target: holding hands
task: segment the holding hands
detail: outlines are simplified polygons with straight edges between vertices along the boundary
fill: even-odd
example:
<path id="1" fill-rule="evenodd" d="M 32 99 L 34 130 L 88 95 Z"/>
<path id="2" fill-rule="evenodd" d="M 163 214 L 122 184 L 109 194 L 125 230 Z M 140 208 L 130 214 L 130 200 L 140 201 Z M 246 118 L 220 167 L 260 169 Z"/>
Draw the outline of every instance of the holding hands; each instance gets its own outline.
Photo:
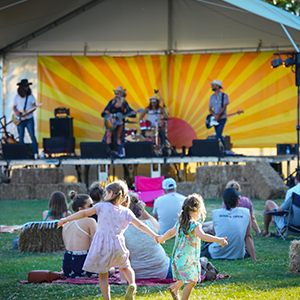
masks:
<path id="1" fill-rule="evenodd" d="M 58 222 L 58 226 L 61 227 L 63 227 L 64 224 L 68 222 L 66 218 L 61 218 Z"/>
<path id="2" fill-rule="evenodd" d="M 220 241 L 218 243 L 223 247 L 226 245 L 228 245 L 228 243 L 226 239 L 228 238 L 226 237 L 222 238 L 220 238 Z"/>

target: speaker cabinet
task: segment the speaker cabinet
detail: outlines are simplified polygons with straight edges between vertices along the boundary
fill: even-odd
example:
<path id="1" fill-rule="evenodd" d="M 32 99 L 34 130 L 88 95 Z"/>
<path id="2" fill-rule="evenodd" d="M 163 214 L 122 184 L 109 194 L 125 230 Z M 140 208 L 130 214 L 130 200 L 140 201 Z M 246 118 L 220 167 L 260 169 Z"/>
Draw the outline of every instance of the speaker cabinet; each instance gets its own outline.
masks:
<path id="1" fill-rule="evenodd" d="M 30 144 L 2 144 L 3 159 L 33 159 L 34 157 L 34 155 L 32 147 L 31 148 Z"/>
<path id="2" fill-rule="evenodd" d="M 277 144 L 277 155 L 286 155 L 293 154 L 297 155 L 298 151 L 298 147 L 297 144 Z"/>
<path id="3" fill-rule="evenodd" d="M 43 138 L 43 143 L 44 153 L 48 154 L 59 153 L 69 153 L 67 154 L 75 153 L 75 138 L 73 137 L 52 137 L 50 138 Z"/>
<path id="4" fill-rule="evenodd" d="M 81 142 L 80 145 L 81 154 L 81 158 L 107 158 L 106 143 L 102 142 Z"/>
<path id="5" fill-rule="evenodd" d="M 125 143 L 125 157 L 128 158 L 134 158 L 149 157 L 153 157 L 154 155 L 153 143 L 145 141 L 141 142 L 139 142 Z"/>
<path id="6" fill-rule="evenodd" d="M 54 137 L 73 137 L 73 118 L 51 118 L 50 121 L 50 134 L 51 138 Z"/>
<path id="7" fill-rule="evenodd" d="M 193 145 L 189 149 L 189 156 L 217 156 L 219 157 L 224 155 L 224 151 L 223 146 L 221 141 L 216 139 L 209 139 L 205 140 L 193 140 Z"/>

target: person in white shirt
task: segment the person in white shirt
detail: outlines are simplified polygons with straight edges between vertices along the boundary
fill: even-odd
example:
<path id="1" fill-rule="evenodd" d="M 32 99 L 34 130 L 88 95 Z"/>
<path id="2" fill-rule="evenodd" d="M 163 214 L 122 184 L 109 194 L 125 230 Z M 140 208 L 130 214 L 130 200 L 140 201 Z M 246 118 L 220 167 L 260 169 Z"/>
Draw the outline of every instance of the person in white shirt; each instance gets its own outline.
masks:
<path id="1" fill-rule="evenodd" d="M 164 189 L 165 195 L 162 196 L 156 199 L 154 203 L 153 213 L 153 217 L 157 219 L 159 224 L 159 234 L 162 235 L 168 230 L 174 227 L 175 224 L 178 219 L 180 213 L 182 209 L 182 205 L 186 197 L 176 192 L 177 185 L 175 180 L 171 178 L 166 178 L 162 184 L 162 188 Z"/>
<path id="2" fill-rule="evenodd" d="M 13 109 L 17 119 L 21 121 L 17 126 L 18 133 L 19 137 L 19 143 L 24 144 L 25 127 L 26 128 L 30 136 L 32 143 L 33 150 L 35 158 L 39 157 L 38 156 L 38 146 L 37 141 L 35 135 L 35 127 L 34 123 L 33 112 L 36 108 L 36 100 L 31 91 L 29 85 L 33 84 L 26 79 L 22 79 L 17 85 L 19 86 L 17 91 L 18 93 L 14 99 L 13 105 Z M 28 112 L 29 110 L 33 110 L 29 113 Z"/>

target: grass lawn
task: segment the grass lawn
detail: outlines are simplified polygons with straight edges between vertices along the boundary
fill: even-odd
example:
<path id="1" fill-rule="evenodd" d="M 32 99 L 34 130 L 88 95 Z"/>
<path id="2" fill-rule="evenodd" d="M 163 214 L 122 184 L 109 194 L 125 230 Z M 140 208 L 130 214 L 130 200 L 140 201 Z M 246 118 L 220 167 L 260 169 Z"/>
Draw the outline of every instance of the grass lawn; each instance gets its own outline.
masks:
<path id="1" fill-rule="evenodd" d="M 218 268 L 221 274 L 229 274 L 231 278 L 221 279 L 217 281 L 198 284 L 189 299 L 300 299 L 299 275 L 289 274 L 288 270 L 289 262 L 289 247 L 292 237 L 287 241 L 274 238 L 254 237 L 254 240 L 257 258 L 264 261 L 253 262 L 249 259 L 232 261 L 224 260 L 212 260 L 213 264 Z M 101 293 L 98 285 L 42 284 L 20 284 L 19 281 L 27 279 L 27 273 L 32 270 L 39 269 L 57 271 L 61 270 L 63 253 L 44 254 L 40 253 L 24 253 L 12 250 L 12 240 L 18 233 L 9 234 L 0 233 L 0 259 L 1 263 L 0 274 L 0 299 L 101 299 Z M 48 201 L 1 201 L 0 220 L 1 225 L 19 225 L 31 221 L 37 221 L 41 220 L 43 210 L 47 209 Z M 172 299 L 165 285 L 152 287 L 143 286 L 138 288 L 136 299 Z M 126 286 L 111 285 L 111 293 L 112 299 L 124 299 Z M 260 228 L 262 228 L 262 214 L 265 201 L 253 200 L 255 212 Z M 211 220 L 211 211 L 221 206 L 221 200 L 206 200 L 205 202 L 208 213 L 207 220 Z M 172 251 L 174 238 L 162 245 L 169 256 Z M 277 200 L 277 204 L 281 204 L 283 200 Z M 271 231 L 275 230 L 275 226 L 271 226 Z"/>

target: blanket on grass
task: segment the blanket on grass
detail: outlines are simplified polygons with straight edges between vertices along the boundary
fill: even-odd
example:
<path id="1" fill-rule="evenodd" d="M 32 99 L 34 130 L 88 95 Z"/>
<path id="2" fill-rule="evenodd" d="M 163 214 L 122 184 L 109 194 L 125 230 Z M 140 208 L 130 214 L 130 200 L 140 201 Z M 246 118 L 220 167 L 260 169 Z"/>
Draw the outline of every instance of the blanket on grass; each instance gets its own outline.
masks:
<path id="1" fill-rule="evenodd" d="M 147 286 L 164 285 L 168 285 L 173 283 L 176 282 L 172 279 L 150 278 L 152 279 L 137 279 L 135 283 L 139 286 Z M 52 283 L 60 283 L 79 284 L 98 284 L 99 282 L 98 278 L 67 278 L 65 279 L 61 279 L 52 281 Z M 127 283 L 122 283 L 120 277 L 119 270 L 115 270 L 117 271 L 110 277 L 108 279 L 109 284 L 115 284 L 120 285 L 124 284 L 127 285 Z M 226 277 L 230 277 L 230 276 L 226 274 L 226 275 L 217 274 L 217 278 L 215 279 L 222 279 Z M 205 281 L 206 279 L 206 275 L 201 275 L 201 282 Z M 28 283 L 27 279 L 26 281 L 20 281 L 20 283 L 24 284 Z"/>

